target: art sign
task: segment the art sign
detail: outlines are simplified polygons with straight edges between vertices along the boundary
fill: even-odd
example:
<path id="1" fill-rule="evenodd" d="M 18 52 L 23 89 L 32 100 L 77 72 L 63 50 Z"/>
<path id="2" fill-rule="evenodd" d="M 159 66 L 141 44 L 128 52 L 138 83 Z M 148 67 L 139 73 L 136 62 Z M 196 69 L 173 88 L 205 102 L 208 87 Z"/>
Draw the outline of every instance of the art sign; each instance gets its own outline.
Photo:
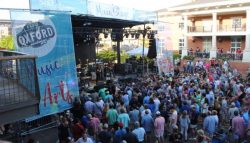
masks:
<path id="1" fill-rule="evenodd" d="M 39 87 L 40 91 L 40 115 L 31 119 L 56 113 L 61 112 L 72 107 L 72 103 L 74 98 L 79 95 L 78 85 L 78 81 L 76 73 L 76 68 L 73 41 L 72 28 L 70 15 L 65 13 L 36 13 L 17 11 L 11 11 L 12 23 L 12 32 L 15 40 L 15 46 L 18 51 L 24 53 L 39 56 L 36 60 L 36 66 L 37 70 Z M 23 63 L 23 65 L 27 71 L 26 73 L 32 73 L 28 70 L 32 70 L 34 65 L 30 65 L 27 63 Z"/>

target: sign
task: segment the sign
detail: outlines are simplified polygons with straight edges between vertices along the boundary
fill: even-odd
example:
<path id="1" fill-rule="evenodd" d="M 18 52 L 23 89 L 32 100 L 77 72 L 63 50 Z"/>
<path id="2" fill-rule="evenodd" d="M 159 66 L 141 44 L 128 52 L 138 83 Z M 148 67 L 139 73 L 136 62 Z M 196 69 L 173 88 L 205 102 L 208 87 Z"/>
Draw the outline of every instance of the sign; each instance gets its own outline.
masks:
<path id="1" fill-rule="evenodd" d="M 97 17 L 101 17 L 119 19 L 129 20 L 138 21 L 156 21 L 157 19 L 157 14 L 154 12 L 148 11 L 136 10 L 132 8 L 127 7 L 127 8 L 116 5 L 104 3 L 101 3 L 97 1 L 93 0 L 30 0 L 30 9 L 33 10 L 42 10 L 63 11 L 68 11 L 72 14 L 81 15 L 79 14 L 85 15 L 89 15 Z"/>
<path id="2" fill-rule="evenodd" d="M 10 22 L 4 22 L 0 21 L 0 39 L 3 37 L 10 35 Z"/>
<path id="3" fill-rule="evenodd" d="M 47 115 L 56 113 L 61 112 L 72 107 L 73 99 L 77 96 L 79 96 L 78 81 L 76 73 L 76 68 L 74 51 L 72 30 L 71 23 L 71 18 L 69 14 L 57 13 L 33 13 L 22 11 L 11 11 L 12 25 L 12 31 L 14 38 L 16 49 L 20 52 L 38 56 L 36 63 L 38 76 L 38 80 L 40 91 L 40 114 L 38 117 L 46 116 Z M 31 70 L 33 69 L 32 65 L 22 65 L 27 67 L 26 70 Z M 32 73 L 28 71 L 24 73 Z M 38 118 L 35 117 L 31 119 Z"/>
<path id="4" fill-rule="evenodd" d="M 173 75 L 174 68 L 173 63 L 173 57 L 172 52 L 169 52 L 165 53 L 165 54 L 158 57 L 157 58 L 157 63 L 160 76 L 161 75 L 167 75 L 171 74 Z"/>
<path id="5" fill-rule="evenodd" d="M 160 75 L 164 74 L 165 75 L 173 74 L 174 70 L 173 59 L 172 36 L 171 29 L 168 24 L 164 23 L 157 23 L 156 26 L 158 33 L 157 35 L 158 37 L 156 41 L 157 56 L 157 60 L 158 70 Z"/>
<path id="6" fill-rule="evenodd" d="M 86 14 L 87 12 L 87 0 L 30 0 L 30 9 L 33 10 L 49 10 L 64 11 L 68 11 L 72 13 L 73 14 Z"/>
<path id="7" fill-rule="evenodd" d="M 108 4 L 100 3 L 92 1 L 88 1 L 88 5 L 87 10 L 88 8 L 88 13 L 89 15 L 93 15 L 99 17 L 115 18 L 118 19 L 132 20 L 133 18 L 133 9 L 131 8 L 126 8 L 120 7 L 116 5 L 112 5 Z"/>
<path id="8" fill-rule="evenodd" d="M 54 48 L 56 41 L 57 38 L 56 31 L 55 27 L 52 21 L 48 18 L 37 22 L 32 22 L 25 24 L 23 28 L 19 28 L 14 30 L 14 35 L 16 35 L 15 45 L 19 48 L 19 51 L 24 52 L 30 54 L 35 54 L 39 57 L 45 56 L 46 55 Z"/>

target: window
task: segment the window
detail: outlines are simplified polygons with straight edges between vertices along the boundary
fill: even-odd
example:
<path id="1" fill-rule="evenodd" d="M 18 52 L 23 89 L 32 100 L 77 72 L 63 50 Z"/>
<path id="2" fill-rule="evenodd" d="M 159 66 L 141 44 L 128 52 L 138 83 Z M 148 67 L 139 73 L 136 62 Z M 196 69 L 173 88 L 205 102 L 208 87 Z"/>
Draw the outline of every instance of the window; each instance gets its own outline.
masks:
<path id="1" fill-rule="evenodd" d="M 232 53 L 236 53 L 236 51 L 241 49 L 241 38 L 239 37 L 232 37 L 231 42 L 231 48 L 230 52 Z"/>
<path id="2" fill-rule="evenodd" d="M 203 46 L 204 52 L 209 52 L 212 46 L 212 38 L 210 37 L 205 37 L 203 40 Z"/>
<path id="3" fill-rule="evenodd" d="M 162 24 L 158 26 L 158 31 L 161 32 L 165 31 L 165 26 Z"/>
<path id="4" fill-rule="evenodd" d="M 184 28 L 184 23 L 182 22 L 180 23 L 179 24 L 179 28 L 182 29 Z"/>
<path id="5" fill-rule="evenodd" d="M 165 40 L 163 39 L 159 39 L 158 43 L 159 41 L 158 45 L 159 43 L 159 53 L 162 54 L 165 48 Z"/>
<path id="6" fill-rule="evenodd" d="M 184 38 L 180 38 L 182 39 L 179 39 L 179 50 L 182 50 L 184 47 Z"/>
<path id="7" fill-rule="evenodd" d="M 241 28 L 241 18 L 233 18 L 232 21 L 232 28 L 234 29 Z"/>

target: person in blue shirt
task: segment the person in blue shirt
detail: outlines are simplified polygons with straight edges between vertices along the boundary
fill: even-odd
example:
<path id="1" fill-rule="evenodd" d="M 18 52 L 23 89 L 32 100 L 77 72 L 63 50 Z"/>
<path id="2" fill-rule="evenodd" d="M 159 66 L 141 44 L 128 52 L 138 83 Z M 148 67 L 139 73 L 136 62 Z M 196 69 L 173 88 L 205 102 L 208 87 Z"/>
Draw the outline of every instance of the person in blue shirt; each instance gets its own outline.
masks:
<path id="1" fill-rule="evenodd" d="M 152 132 L 154 125 L 154 121 L 152 117 L 146 109 L 145 114 L 146 115 L 142 116 L 141 123 L 142 127 L 145 129 L 146 133 L 146 141 L 149 142 L 150 142 L 150 136 Z"/>
<path id="2" fill-rule="evenodd" d="M 216 130 L 218 126 L 218 121 L 213 115 L 212 117 L 211 111 L 209 111 L 207 116 L 205 118 L 203 123 L 203 127 L 204 131 L 208 133 L 209 137 L 212 137 Z"/>
<path id="3" fill-rule="evenodd" d="M 246 110 L 243 114 L 242 116 L 246 124 L 247 125 L 250 118 L 250 110 Z"/>

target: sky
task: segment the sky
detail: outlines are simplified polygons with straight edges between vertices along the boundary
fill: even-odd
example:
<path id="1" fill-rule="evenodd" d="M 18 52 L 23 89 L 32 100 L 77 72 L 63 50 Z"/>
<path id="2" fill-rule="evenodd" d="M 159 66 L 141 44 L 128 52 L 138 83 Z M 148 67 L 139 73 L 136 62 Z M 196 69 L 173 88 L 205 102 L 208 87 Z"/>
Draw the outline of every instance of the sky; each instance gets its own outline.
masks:
<path id="1" fill-rule="evenodd" d="M 134 8 L 140 10 L 153 11 L 165 8 L 170 7 L 181 4 L 186 3 L 192 1 L 190 0 L 90 0 L 93 1 L 98 1 L 98 2 L 111 4 L 118 5 L 122 7 Z M 15 8 L 28 9 L 29 7 L 29 0 L 0 0 L 0 8 Z M 5 19 L 6 17 L 10 17 L 8 15 L 8 11 L 6 11 L 0 10 L 0 19 Z M 60 1 L 58 0 L 46 0 L 49 1 Z M 38 1 L 40 0 L 36 0 Z M 68 0 L 70 1 L 72 0 Z"/>

